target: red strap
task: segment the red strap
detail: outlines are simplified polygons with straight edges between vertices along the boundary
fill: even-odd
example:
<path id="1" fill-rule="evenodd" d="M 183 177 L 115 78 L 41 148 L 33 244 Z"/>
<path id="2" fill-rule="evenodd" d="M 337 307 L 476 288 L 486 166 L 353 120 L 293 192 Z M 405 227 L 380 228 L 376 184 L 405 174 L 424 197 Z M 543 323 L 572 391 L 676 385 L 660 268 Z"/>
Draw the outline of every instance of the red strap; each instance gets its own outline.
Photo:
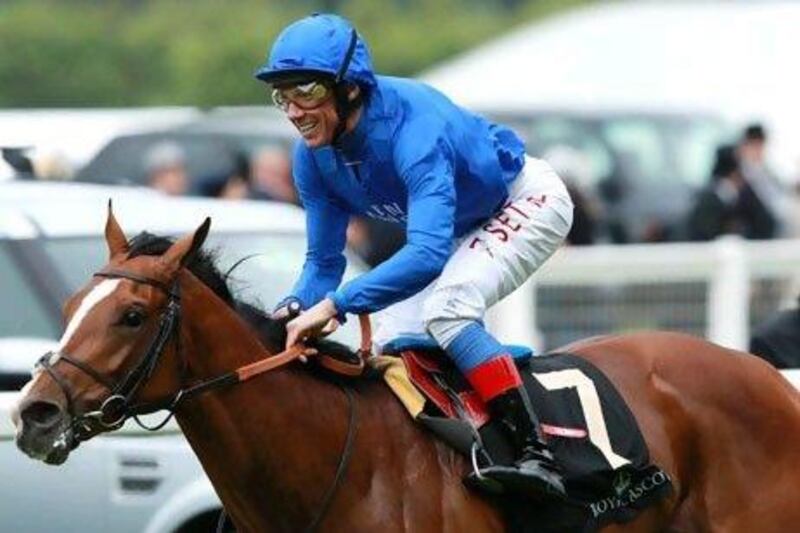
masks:
<path id="1" fill-rule="evenodd" d="M 368 358 L 371 354 L 372 344 L 372 334 L 371 323 L 369 318 L 369 314 L 360 314 L 358 316 L 361 329 L 361 341 L 359 353 L 364 359 Z"/>
<path id="2" fill-rule="evenodd" d="M 255 362 L 236 369 L 236 373 L 240 382 L 245 381 L 266 372 L 285 365 L 299 358 L 307 352 L 307 348 L 303 344 L 299 343 L 276 355 L 267 357 Z M 371 325 L 368 314 L 361 314 L 359 318 L 361 329 L 361 344 L 359 353 L 364 360 L 371 355 L 372 338 Z"/>
<path id="3" fill-rule="evenodd" d="M 448 396 L 439 386 L 431 376 L 430 371 L 420 364 L 420 359 L 415 352 L 410 350 L 402 351 L 400 355 L 406 367 L 409 378 L 414 385 L 444 413 L 451 418 L 458 418 L 456 411 L 452 404 L 452 400 Z"/>
<path id="4" fill-rule="evenodd" d="M 475 426 L 479 428 L 486 424 L 491 419 L 485 403 L 481 399 L 475 390 L 469 390 L 458 394 L 466 410 L 467 414 Z"/>
<path id="5" fill-rule="evenodd" d="M 270 356 L 239 368 L 235 371 L 240 382 L 285 365 L 297 359 L 308 351 L 303 344 L 299 343 L 274 356 Z M 361 344 L 359 353 L 364 360 L 371 355 L 372 337 L 371 325 L 368 314 L 361 314 L 359 318 L 361 329 Z"/>
<path id="6" fill-rule="evenodd" d="M 239 368 L 235 371 L 238 376 L 240 382 L 245 381 L 253 377 L 276 368 L 284 365 L 297 359 L 306 352 L 307 348 L 301 344 L 296 344 L 290 348 L 274 356 L 270 356 Z"/>

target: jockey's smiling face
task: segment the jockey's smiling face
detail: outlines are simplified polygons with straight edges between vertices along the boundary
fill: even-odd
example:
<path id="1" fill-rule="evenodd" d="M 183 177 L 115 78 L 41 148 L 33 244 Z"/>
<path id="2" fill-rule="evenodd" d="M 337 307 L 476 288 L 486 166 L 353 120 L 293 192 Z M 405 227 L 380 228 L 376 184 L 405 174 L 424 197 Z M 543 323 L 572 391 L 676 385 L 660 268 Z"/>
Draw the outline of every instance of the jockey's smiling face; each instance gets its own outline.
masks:
<path id="1" fill-rule="evenodd" d="M 285 112 L 287 117 L 296 127 L 309 147 L 314 148 L 332 143 L 339 123 L 339 117 L 337 111 L 333 88 L 323 82 L 313 82 L 287 86 L 276 86 L 272 94 L 273 100 L 277 106 Z M 353 128 L 349 123 L 346 132 Z"/>
<path id="2" fill-rule="evenodd" d="M 277 86 L 274 90 L 272 96 L 276 105 L 286 113 L 287 117 L 296 127 L 309 147 L 313 148 L 331 143 L 339 120 L 336 110 L 333 89 L 323 82 L 313 81 L 307 83 L 285 86 Z"/>

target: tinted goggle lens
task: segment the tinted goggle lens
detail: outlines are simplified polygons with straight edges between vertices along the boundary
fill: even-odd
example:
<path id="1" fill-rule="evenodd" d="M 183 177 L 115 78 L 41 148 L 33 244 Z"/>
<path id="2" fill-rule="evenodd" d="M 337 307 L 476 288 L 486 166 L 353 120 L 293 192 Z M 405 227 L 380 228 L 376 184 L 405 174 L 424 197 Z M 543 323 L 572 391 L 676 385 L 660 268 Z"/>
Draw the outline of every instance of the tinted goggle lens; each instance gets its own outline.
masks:
<path id="1" fill-rule="evenodd" d="M 330 89 L 324 84 L 317 81 L 290 87 L 278 88 L 274 88 L 272 92 L 272 99 L 275 105 L 284 111 L 287 110 L 290 102 L 303 109 L 312 109 L 321 105 L 328 97 L 330 93 Z"/>

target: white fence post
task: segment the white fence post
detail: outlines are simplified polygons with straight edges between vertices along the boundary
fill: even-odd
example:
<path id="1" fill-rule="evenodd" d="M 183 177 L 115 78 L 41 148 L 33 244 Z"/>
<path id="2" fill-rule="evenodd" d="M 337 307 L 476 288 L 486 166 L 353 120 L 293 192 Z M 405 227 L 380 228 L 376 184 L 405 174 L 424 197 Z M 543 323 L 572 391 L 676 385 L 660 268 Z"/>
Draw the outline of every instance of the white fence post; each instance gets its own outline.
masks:
<path id="1" fill-rule="evenodd" d="M 712 244 L 714 251 L 714 258 L 717 267 L 709 283 L 707 303 L 707 339 L 729 348 L 746 350 L 749 342 L 749 271 L 743 241 L 740 237 L 727 236 L 717 240 Z"/>
<path id="2" fill-rule="evenodd" d="M 800 277 L 800 240 L 747 241 L 733 236 L 707 243 L 685 243 L 577 246 L 563 249 L 537 271 L 532 281 L 527 283 L 492 309 L 486 319 L 488 327 L 503 342 L 525 343 L 540 348 L 546 347 L 540 341 L 549 333 L 568 325 L 574 314 L 581 313 L 581 325 L 569 328 L 572 333 L 590 335 L 631 331 L 667 320 L 667 327 L 694 332 L 702 331 L 709 340 L 734 349 L 746 349 L 749 341 L 751 299 L 763 311 L 770 312 L 782 304 L 794 304 Z M 566 301 L 575 308 L 561 308 L 550 310 L 547 327 L 536 324 L 535 288 L 556 289 L 555 294 L 568 297 Z M 752 280 L 771 280 L 780 294 L 751 291 Z M 702 285 L 701 293 L 684 294 L 685 287 Z M 675 295 L 662 289 L 651 293 L 647 287 L 675 287 Z M 610 288 L 608 302 L 604 301 L 605 288 Z M 642 313 L 640 323 L 636 312 Z"/>

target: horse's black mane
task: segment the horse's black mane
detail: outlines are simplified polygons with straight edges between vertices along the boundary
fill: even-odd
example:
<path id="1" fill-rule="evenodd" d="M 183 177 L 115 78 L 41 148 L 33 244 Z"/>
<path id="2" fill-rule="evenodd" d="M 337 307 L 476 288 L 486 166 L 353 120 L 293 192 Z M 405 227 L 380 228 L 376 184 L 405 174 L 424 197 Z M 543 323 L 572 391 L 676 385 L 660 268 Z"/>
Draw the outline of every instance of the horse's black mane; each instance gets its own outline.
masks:
<path id="1" fill-rule="evenodd" d="M 269 348 L 276 351 L 282 351 L 286 340 L 286 325 L 288 319 L 278 320 L 271 318 L 268 313 L 248 303 L 237 300 L 229 288 L 226 274 L 221 273 L 216 264 L 216 255 L 215 251 L 201 249 L 193 257 L 187 267 L 190 271 L 236 312 L 243 319 L 256 330 L 262 342 Z M 129 241 L 129 258 L 145 255 L 154 256 L 162 255 L 174 243 L 174 239 L 142 232 Z M 332 353 L 351 352 L 348 347 L 332 341 L 319 341 L 318 347 Z"/>
<path id="2" fill-rule="evenodd" d="M 232 295 L 223 276 L 216 266 L 216 258 L 214 252 L 201 250 L 194 257 L 188 266 L 191 272 L 197 277 L 217 295 L 227 303 L 233 306 L 234 300 Z M 175 241 L 170 238 L 154 235 L 147 232 L 142 232 L 129 241 L 129 258 L 134 258 L 140 256 L 159 256 L 164 254 Z"/>

